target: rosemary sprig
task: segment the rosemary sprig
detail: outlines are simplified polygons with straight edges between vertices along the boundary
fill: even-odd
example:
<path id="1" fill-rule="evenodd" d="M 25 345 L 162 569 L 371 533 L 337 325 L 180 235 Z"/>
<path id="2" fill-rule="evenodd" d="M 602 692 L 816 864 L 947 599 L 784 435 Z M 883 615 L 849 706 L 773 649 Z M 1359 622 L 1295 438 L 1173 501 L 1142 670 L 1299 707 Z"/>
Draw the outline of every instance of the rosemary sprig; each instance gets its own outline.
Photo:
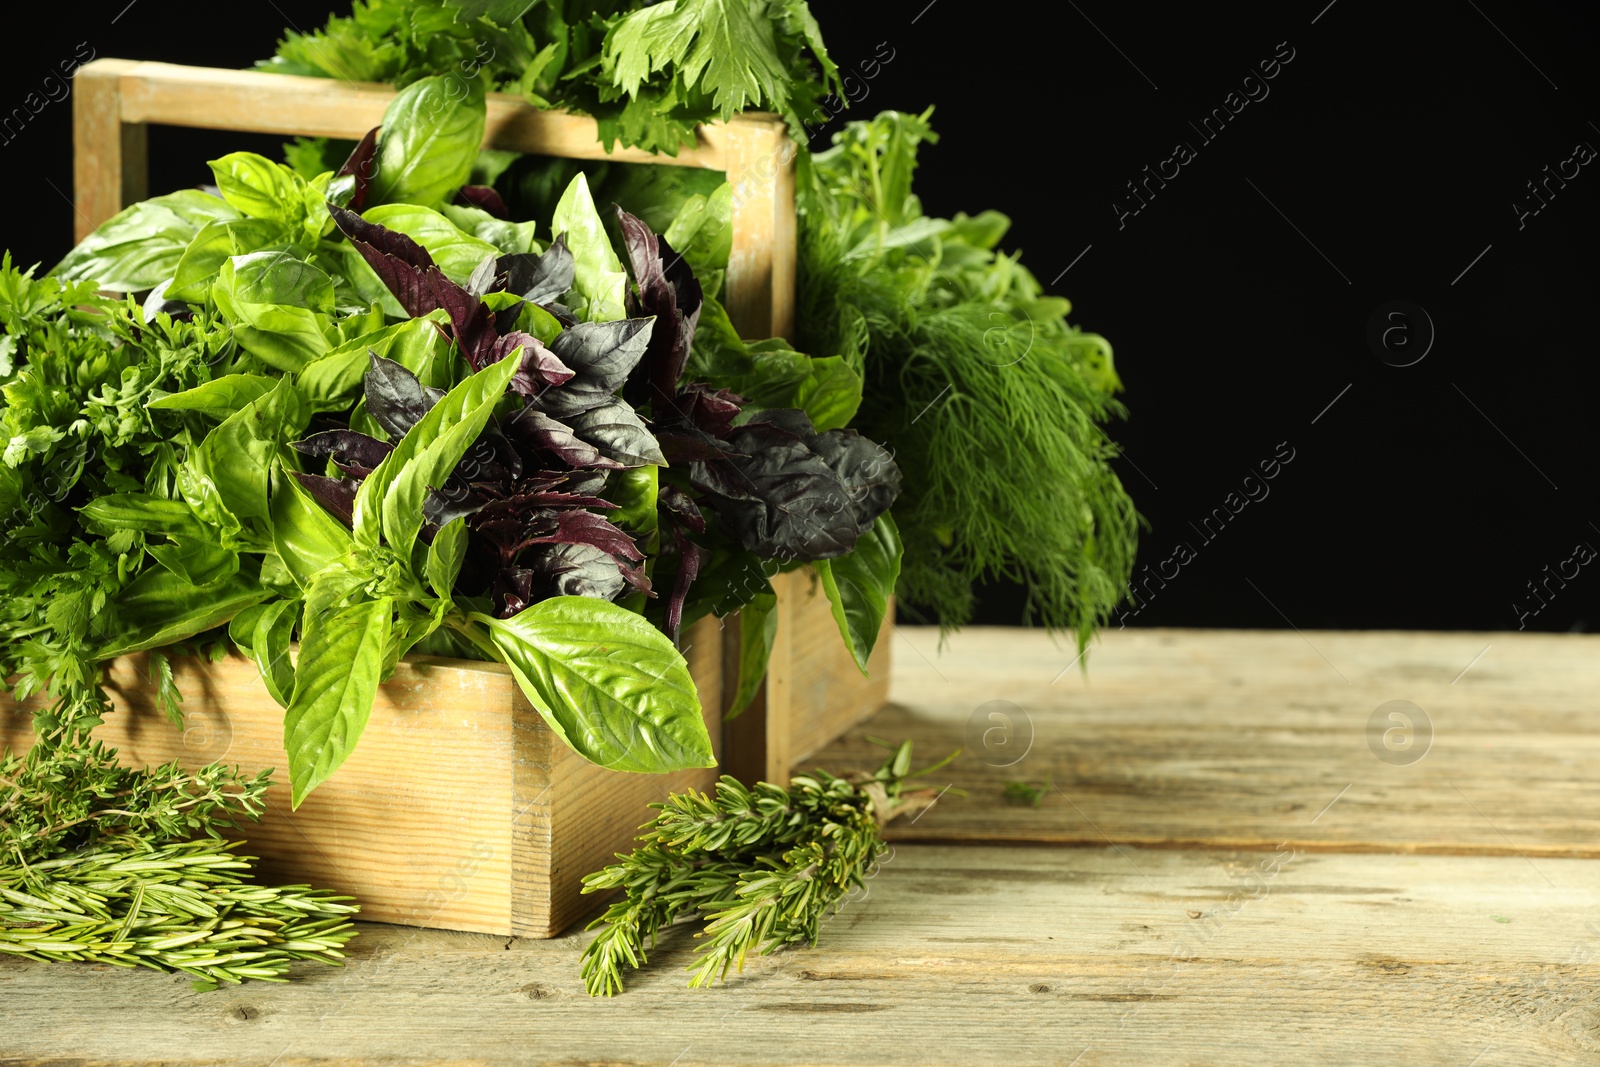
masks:
<path id="1" fill-rule="evenodd" d="M 621 889 L 624 895 L 589 927 L 602 929 L 583 954 L 582 971 L 590 996 L 612 995 L 623 990 L 622 969 L 646 964 L 645 940 L 653 946 L 661 927 L 699 917 L 705 921 L 689 985 L 697 989 L 742 968 L 748 954 L 764 955 L 801 940 L 815 945 L 823 917 L 842 906 L 849 891 L 862 885 L 885 848 L 880 829 L 895 817 L 923 809 L 935 800 L 934 790 L 907 791 L 912 745 L 905 741 L 873 775 L 837 777 L 820 770 L 792 779 L 787 789 L 765 781 L 749 789 L 727 775 L 717 783 L 715 796 L 691 790 L 651 806 L 660 812 L 642 831 L 635 852 L 584 879 L 584 893 Z M 949 760 L 915 773 L 926 774 Z"/>
<path id="2" fill-rule="evenodd" d="M 357 909 L 343 898 L 300 886 L 268 887 L 240 881 L 251 860 L 234 854 L 238 844 L 206 838 L 158 847 L 124 834 L 108 842 L 31 865 L 0 868 L 0 952 L 43 961 L 89 961 L 190 974 L 202 990 L 246 980 L 285 981 L 289 965 L 298 959 L 337 964 L 354 927 L 347 920 Z"/>
<path id="3" fill-rule="evenodd" d="M 348 920 L 358 909 L 345 898 L 302 886 L 268 887 L 248 880 L 252 860 L 220 837 L 220 830 L 260 815 L 269 778 L 214 764 L 192 773 L 175 762 L 152 769 L 119 766 L 115 750 L 89 738 L 109 703 L 97 681 L 64 686 L 64 693 L 42 717 L 50 726 L 26 756 L 0 753 L 0 952 L 42 961 L 88 961 L 190 974 L 198 991 L 252 979 L 283 982 L 293 961 L 310 960 L 337 965 L 355 929 Z"/>

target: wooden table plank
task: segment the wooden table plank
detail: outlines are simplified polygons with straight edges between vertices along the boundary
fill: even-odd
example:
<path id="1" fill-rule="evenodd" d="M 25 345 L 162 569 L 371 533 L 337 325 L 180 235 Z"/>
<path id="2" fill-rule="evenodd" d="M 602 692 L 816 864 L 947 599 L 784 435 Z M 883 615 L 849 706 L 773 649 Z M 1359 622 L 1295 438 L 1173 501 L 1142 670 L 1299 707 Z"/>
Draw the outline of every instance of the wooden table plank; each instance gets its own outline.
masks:
<path id="1" fill-rule="evenodd" d="M 957 789 L 896 838 L 923 841 L 1029 841 L 1078 844 L 1132 843 L 1164 847 L 1272 848 L 1281 843 L 1317 850 L 1600 857 L 1600 635 L 1366 633 L 1112 630 L 1091 650 L 1087 675 L 1071 664 L 1076 652 L 1037 633 L 975 628 L 955 636 L 941 652 L 933 629 L 897 630 L 891 706 L 805 761 L 837 772 L 876 765 L 883 755 L 867 738 L 915 739 L 919 757 L 931 759 L 966 743 L 969 753 L 929 783 Z M 1414 702 L 1430 720 L 1434 736 L 1427 754 L 1406 766 L 1381 762 L 1368 742 L 1372 712 L 1393 699 Z M 1003 784 L 1012 779 L 1053 785 L 1038 808 L 1002 800 Z M 1000 721 L 987 718 L 995 709 L 1011 717 L 1009 747 Z"/>
<path id="2" fill-rule="evenodd" d="M 584 996 L 576 965 L 586 934 L 541 942 L 368 926 L 345 970 L 306 968 L 295 982 L 195 994 L 181 977 L 87 966 L 0 962 L 0 1063 L 454 1064 L 593 1063 L 692 1064 L 1220 1064 L 1590 1064 L 1600 1061 L 1600 976 L 1589 962 L 1600 955 L 1600 861 L 1585 860 L 1157 850 L 901 845 L 853 905 L 826 924 L 823 945 L 757 960 L 729 986 L 694 992 L 683 987 L 692 945 L 680 930 L 623 996 L 597 1002 Z"/>

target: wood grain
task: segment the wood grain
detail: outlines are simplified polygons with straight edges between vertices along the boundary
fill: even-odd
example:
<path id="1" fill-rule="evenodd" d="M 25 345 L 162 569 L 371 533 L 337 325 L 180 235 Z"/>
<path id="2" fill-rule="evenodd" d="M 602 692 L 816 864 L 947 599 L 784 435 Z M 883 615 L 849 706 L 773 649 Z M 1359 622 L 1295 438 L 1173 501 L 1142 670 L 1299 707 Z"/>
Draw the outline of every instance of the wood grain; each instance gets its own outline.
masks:
<path id="1" fill-rule="evenodd" d="M 627 848 L 652 803 L 670 790 L 708 787 L 717 777 L 715 768 L 655 776 L 606 771 L 580 758 L 555 737 L 500 663 L 408 658 L 381 688 L 358 747 L 339 770 L 291 813 L 288 803 L 281 708 L 267 694 L 253 663 L 237 655 L 214 665 L 184 656 L 173 659 L 176 681 L 185 698 L 186 730 L 177 732 L 155 706 L 144 655 L 112 661 L 106 682 L 119 711 L 95 731 L 131 766 L 178 760 L 191 767 L 222 760 L 250 771 L 277 768 L 263 820 L 240 831 L 268 879 L 326 887 L 358 897 L 364 917 L 380 921 L 492 933 L 551 937 L 591 905 L 579 893 L 581 876 Z M 720 732 L 720 636 L 713 620 L 690 631 L 686 646 L 692 672 L 703 689 L 708 726 L 714 739 Z M 32 742 L 26 709 L 0 699 L 0 746 L 25 750 Z"/>
<path id="2" fill-rule="evenodd" d="M 969 753 L 936 779 L 955 788 L 913 825 L 894 831 L 902 840 L 1022 841 L 1098 845 L 1109 841 L 1166 847 L 1272 848 L 1284 841 L 1302 849 L 1600 858 L 1600 808 L 1592 799 L 1600 771 L 1600 635 L 1272 632 L 1129 630 L 1109 631 L 1090 653 L 1086 675 L 1070 664 L 1077 652 L 1038 633 L 976 628 L 954 636 L 942 652 L 933 629 L 898 628 L 893 673 L 895 703 L 806 761 L 839 772 L 876 765 L 883 755 L 866 737 L 914 738 L 919 756 L 930 761 L 966 744 Z M 1431 721 L 1434 736 L 1427 754 L 1406 766 L 1381 762 L 1368 742 L 1369 718 L 1389 700 L 1413 701 Z M 1008 803 L 1001 794 L 1010 779 L 1052 786 L 1039 807 Z"/>
<path id="3" fill-rule="evenodd" d="M 74 225 L 75 241 L 80 241 L 125 205 L 146 197 L 146 127 L 142 123 L 126 120 L 121 113 L 120 85 L 123 75 L 140 64 L 124 60 L 100 59 L 79 67 L 74 76 L 73 92 L 75 216 Z"/>
<path id="4" fill-rule="evenodd" d="M 728 986 L 692 992 L 684 987 L 694 939 L 674 931 L 619 998 L 595 1001 L 584 996 L 577 961 L 588 934 L 530 942 L 368 925 L 346 969 L 304 968 L 288 986 L 255 985 L 196 995 L 182 977 L 77 965 L 0 962 L 0 1056 L 8 1063 L 254 1064 L 640 1064 L 1151 1065 L 1403 1064 L 1493 1067 L 1600 1063 L 1599 861 L 1551 860 L 1540 879 L 1518 858 L 901 845 L 853 903 L 823 927 L 821 946 L 756 959 Z"/>
<path id="5" fill-rule="evenodd" d="M 893 627 L 893 604 L 869 662 L 869 673 L 864 677 L 844 643 L 825 592 L 810 567 L 772 577 L 778 600 L 778 626 L 766 680 L 748 712 L 724 725 L 729 745 L 728 772 L 746 782 L 786 780 L 790 767 L 881 708 L 888 701 Z M 730 654 L 726 671 L 730 680 L 737 677 L 738 628 L 730 623 L 726 631 Z"/>

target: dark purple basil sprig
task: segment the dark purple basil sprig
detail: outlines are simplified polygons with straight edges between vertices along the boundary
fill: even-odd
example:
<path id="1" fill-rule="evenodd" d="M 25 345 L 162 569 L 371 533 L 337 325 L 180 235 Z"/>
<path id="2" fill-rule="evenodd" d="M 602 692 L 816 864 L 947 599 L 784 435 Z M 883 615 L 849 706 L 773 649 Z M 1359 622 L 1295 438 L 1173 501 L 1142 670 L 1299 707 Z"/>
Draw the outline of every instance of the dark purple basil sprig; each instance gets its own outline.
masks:
<path id="1" fill-rule="evenodd" d="M 464 287 L 448 279 L 416 241 L 330 204 L 335 222 L 409 314 L 420 317 L 442 308 L 450 318 L 449 333 L 474 371 L 502 359 L 520 344 L 527 355 L 509 387 L 522 404 L 502 419 L 492 419 L 451 474 L 424 500 L 422 537 L 429 542 L 440 525 L 465 517 L 470 541 L 456 590 L 466 596 L 491 596 L 498 616 L 506 618 L 549 596 L 576 595 L 613 599 L 630 589 L 653 596 L 640 549 L 625 532 L 598 513 L 617 506 L 601 496 L 609 471 L 667 462 L 658 442 L 631 405 L 616 395 L 647 351 L 656 320 L 648 317 L 601 323 L 576 322 L 555 300 L 571 289 L 576 264 L 562 236 L 542 254 L 514 254 L 487 259 Z M 348 524 L 357 486 L 391 446 L 346 428 L 318 434 L 295 446 L 303 453 L 330 461 L 346 478 L 297 475 L 307 491 Z M 375 355 L 363 381 L 368 411 L 391 438 L 401 438 L 442 397 L 403 366 Z M 548 347 L 515 326 L 520 304 L 494 312 L 482 298 L 490 292 L 506 292 L 550 310 L 564 327 Z"/>
<path id="2" fill-rule="evenodd" d="M 539 600 L 563 594 L 612 600 L 629 588 L 650 595 L 642 553 L 630 536 L 599 513 L 617 506 L 602 497 L 606 473 L 630 465 L 608 456 L 568 426 L 533 408 L 523 407 L 503 420 L 492 418 L 442 485 L 430 492 L 423 505 L 422 539 L 431 542 L 441 524 L 464 517 L 469 533 L 467 555 L 455 588 L 461 596 L 490 596 L 497 616 L 507 619 Z M 292 446 L 304 455 L 329 461 L 343 477 L 296 473 L 295 477 L 317 501 L 349 525 L 357 487 L 392 450 L 394 445 L 350 429 L 332 429 L 315 434 Z M 367 410 L 385 431 L 398 439 L 411 429 L 444 394 L 423 386 L 406 367 L 373 354 L 364 382 Z"/>
<path id="3" fill-rule="evenodd" d="M 364 220 L 360 215 L 329 202 L 328 208 L 336 224 L 410 316 L 420 317 L 443 308 L 451 320 L 450 334 L 474 372 L 499 361 L 520 345 L 524 352 L 523 363 L 512 380 L 512 390 L 524 396 L 533 396 L 546 386 L 563 384 L 575 375 L 559 357 L 532 335 L 514 328 L 515 315 L 510 316 L 510 324 L 500 321 L 479 294 L 452 281 L 437 267 L 427 250 L 407 235 Z"/>
<path id="4" fill-rule="evenodd" d="M 642 221 L 618 207 L 617 211 L 635 285 L 629 296 L 629 312 L 654 316 L 651 343 L 623 394 L 650 408 L 658 440 L 674 471 L 665 473 L 657 504 L 664 556 L 673 557 L 673 584 L 663 611 L 665 632 L 676 639 L 689 589 L 709 556 L 728 556 L 731 549 L 786 565 L 845 556 L 895 500 L 902 476 L 887 450 L 850 429 L 817 432 L 803 410 L 765 409 L 735 427 L 744 402 L 738 395 L 704 382 L 682 381 L 705 296 L 688 263 Z M 719 521 L 707 523 L 707 510 Z"/>

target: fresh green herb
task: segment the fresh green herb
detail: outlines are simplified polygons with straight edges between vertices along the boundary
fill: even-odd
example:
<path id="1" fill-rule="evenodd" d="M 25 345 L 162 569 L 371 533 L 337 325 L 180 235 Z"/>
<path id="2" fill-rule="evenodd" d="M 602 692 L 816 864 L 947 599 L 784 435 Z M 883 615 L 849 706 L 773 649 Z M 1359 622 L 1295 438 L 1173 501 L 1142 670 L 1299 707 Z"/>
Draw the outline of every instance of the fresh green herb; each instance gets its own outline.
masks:
<path id="1" fill-rule="evenodd" d="M 695 125 L 746 110 L 768 110 L 787 115 L 796 132 L 824 94 L 840 92 L 839 76 L 805 0 L 546 0 L 542 3 L 519 0 L 356 0 L 348 17 L 331 17 L 324 29 L 308 34 L 288 32 L 272 58 L 257 65 L 261 70 L 406 85 L 428 75 L 448 76 L 467 85 L 518 93 L 535 105 L 593 115 L 608 149 L 614 142 L 674 154 L 680 146 L 695 144 Z M 297 150 L 315 159 L 315 147 Z"/>
<path id="2" fill-rule="evenodd" d="M 601 930 L 583 953 L 582 973 L 591 996 L 615 994 L 623 989 L 623 970 L 647 963 L 646 940 L 654 947 L 659 931 L 673 924 L 697 919 L 705 922 L 689 985 L 694 989 L 725 978 L 730 969 L 742 970 L 746 956 L 769 954 L 789 944 L 817 941 L 823 918 L 842 907 L 851 891 L 862 886 L 885 849 L 880 830 L 892 819 L 922 810 L 938 799 L 935 790 L 906 790 L 907 779 L 942 767 L 948 760 L 912 774 L 910 742 L 903 742 L 875 773 L 837 777 L 820 770 L 791 779 L 788 788 L 762 781 L 751 789 L 724 775 L 713 796 L 689 790 L 652 806 L 660 812 L 644 829 L 634 853 L 584 879 L 584 893 L 621 889 L 624 895 L 590 926 Z"/>
<path id="3" fill-rule="evenodd" d="M 1007 780 L 1003 787 L 1003 797 L 1008 801 L 1016 803 L 1024 803 L 1034 807 L 1040 806 L 1051 788 L 1051 783 L 1047 781 L 1041 784 L 1034 784 L 1019 780 Z"/>
<path id="4" fill-rule="evenodd" d="M 1009 221 L 994 211 L 947 220 L 925 217 L 911 187 L 918 145 L 933 138 L 926 116 L 886 113 L 869 122 L 852 123 L 834 137 L 835 147 L 811 158 L 809 186 L 802 197 L 799 345 L 813 352 L 838 352 L 862 370 L 864 400 L 853 425 L 892 448 L 906 478 L 896 517 L 906 542 L 898 585 L 903 602 L 926 607 L 947 630 L 972 617 L 975 581 L 999 579 L 1021 582 L 1028 596 L 1026 614 L 1085 643 L 1122 597 L 1134 556 L 1138 515 L 1110 465 L 1118 450 L 1100 427 L 1123 412 L 1108 342 L 1067 324 L 1068 301 L 1047 294 L 1016 257 L 995 251 Z"/>
<path id="5" fill-rule="evenodd" d="M 239 354 L 225 326 L 206 313 L 179 322 L 162 313 L 147 321 L 136 304 L 97 296 L 93 283 L 65 282 L 18 270 L 0 261 L 0 321 L 14 364 L 6 373 L 0 423 L 9 445 L 0 472 L 0 593 L 0 665 L 15 699 L 38 698 L 35 742 L 25 756 L 0 752 L 0 951 L 40 959 L 82 959 L 187 972 L 208 983 L 282 977 L 292 959 L 334 961 L 353 932 L 344 920 L 355 909 L 317 891 L 256 885 L 247 879 L 249 864 L 217 839 L 221 830 L 258 816 L 268 779 L 214 764 L 191 772 L 174 763 L 156 768 L 121 767 L 114 752 L 89 734 L 112 708 L 97 667 L 107 648 L 140 646 L 153 631 L 163 645 L 196 637 L 239 602 L 238 555 L 189 517 L 191 508 L 173 495 L 193 485 L 181 461 L 183 416 L 160 409 L 159 399 L 228 371 Z M 125 511 L 136 496 L 163 525 L 161 533 L 99 532 L 100 521 Z M 182 720 L 168 649 L 149 658 L 150 684 L 170 717 Z M 227 574 L 205 584 L 188 580 L 199 570 Z"/>

